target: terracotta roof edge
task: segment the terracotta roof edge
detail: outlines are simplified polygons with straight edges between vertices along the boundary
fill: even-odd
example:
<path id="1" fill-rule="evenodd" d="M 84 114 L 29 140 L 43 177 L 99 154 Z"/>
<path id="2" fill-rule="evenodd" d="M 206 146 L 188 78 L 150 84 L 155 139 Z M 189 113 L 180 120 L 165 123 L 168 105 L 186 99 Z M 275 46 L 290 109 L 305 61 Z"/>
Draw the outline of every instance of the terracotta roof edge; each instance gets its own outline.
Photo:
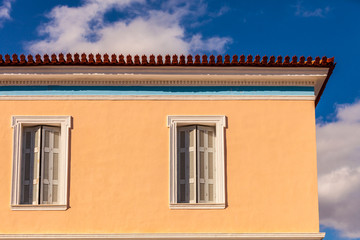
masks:
<path id="1" fill-rule="evenodd" d="M 99 66 L 103 65 L 120 66 L 126 65 L 127 66 L 209 66 L 220 66 L 224 67 L 245 66 L 270 67 L 324 67 L 331 68 L 335 65 L 334 61 L 334 57 L 328 58 L 325 56 L 321 57 L 316 57 L 314 61 L 312 57 L 305 58 L 303 55 L 299 59 L 296 55 L 291 57 L 289 56 L 283 57 L 280 55 L 276 57 L 274 56 L 269 57 L 265 55 L 263 56 L 257 55 L 254 57 L 251 55 L 245 56 L 241 55 L 239 60 L 236 54 L 231 57 L 230 55 L 210 55 L 209 61 L 207 55 L 187 55 L 186 58 L 183 54 L 179 57 L 175 54 L 171 56 L 168 54 L 164 57 L 161 55 L 157 55 L 157 62 L 154 55 L 147 56 L 145 55 L 126 55 L 108 54 L 106 53 L 102 55 L 98 53 L 96 54 L 79 54 L 77 53 L 73 54 L 67 53 L 66 55 L 61 53 L 57 55 L 53 54 L 49 55 L 45 53 L 42 57 L 40 54 L 26 56 L 22 53 L 19 60 L 17 54 L 10 55 L 6 54 L 3 60 L 3 55 L 0 54 L 0 66 L 25 66 L 48 65 L 94 65 Z M 147 59 L 150 59 L 149 63 Z"/>

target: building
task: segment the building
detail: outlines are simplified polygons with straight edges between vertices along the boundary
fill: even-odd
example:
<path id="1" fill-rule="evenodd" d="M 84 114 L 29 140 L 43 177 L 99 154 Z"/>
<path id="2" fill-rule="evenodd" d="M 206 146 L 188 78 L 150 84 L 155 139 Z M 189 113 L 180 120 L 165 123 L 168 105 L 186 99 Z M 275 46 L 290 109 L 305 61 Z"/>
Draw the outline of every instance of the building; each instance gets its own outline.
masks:
<path id="1" fill-rule="evenodd" d="M 79 54 L 40 56 L 0 56 L 0 143 L 2 151 L 0 159 L 0 239 L 247 239 L 322 239 L 325 233 L 319 233 L 315 123 L 315 107 L 335 66 L 333 58 L 276 57 L 228 56 L 171 56 L 131 56 Z"/>

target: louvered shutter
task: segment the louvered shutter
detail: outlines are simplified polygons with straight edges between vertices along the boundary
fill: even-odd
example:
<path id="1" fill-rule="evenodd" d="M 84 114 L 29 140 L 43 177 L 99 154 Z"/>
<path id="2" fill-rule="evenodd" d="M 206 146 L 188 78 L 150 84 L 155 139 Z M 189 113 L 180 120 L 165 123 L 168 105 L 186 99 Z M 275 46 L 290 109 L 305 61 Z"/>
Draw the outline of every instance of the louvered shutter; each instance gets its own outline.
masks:
<path id="1" fill-rule="evenodd" d="M 213 127 L 197 126 L 197 160 L 198 192 L 198 202 L 202 203 L 211 202 L 215 202 L 215 152 L 215 128 Z"/>
<path id="2" fill-rule="evenodd" d="M 177 165 L 178 172 L 177 174 L 178 178 L 178 182 L 177 186 L 178 190 L 178 202 L 185 203 L 196 203 L 196 186 L 197 188 L 196 179 L 196 126 L 189 126 L 187 127 L 179 127 L 178 130 L 178 154 L 177 152 L 178 158 Z"/>
<path id="3" fill-rule="evenodd" d="M 40 145 L 40 127 L 27 127 L 23 129 L 22 155 L 21 170 L 22 168 L 21 181 L 21 198 L 20 202 L 23 204 L 37 204 L 39 184 L 39 169 Z"/>
<path id="4" fill-rule="evenodd" d="M 52 204 L 58 202 L 58 189 L 59 183 L 58 179 L 59 173 L 59 166 L 60 142 L 60 128 L 56 127 L 52 127 L 42 126 L 42 150 L 41 173 L 41 189 L 40 200 L 41 204 Z"/>

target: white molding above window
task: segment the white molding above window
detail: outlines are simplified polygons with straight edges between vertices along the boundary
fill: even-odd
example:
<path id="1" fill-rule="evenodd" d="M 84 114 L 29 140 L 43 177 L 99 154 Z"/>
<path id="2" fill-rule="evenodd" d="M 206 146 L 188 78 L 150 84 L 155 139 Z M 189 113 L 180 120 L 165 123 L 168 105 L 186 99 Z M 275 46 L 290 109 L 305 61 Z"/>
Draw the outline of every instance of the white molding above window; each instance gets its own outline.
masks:
<path id="1" fill-rule="evenodd" d="M 66 210 L 68 206 L 67 205 L 68 168 L 69 148 L 69 130 L 71 127 L 71 116 L 12 116 L 11 123 L 13 130 L 13 157 L 12 180 L 11 205 L 11 210 Z M 60 171 L 59 178 L 59 204 L 41 204 L 37 205 L 27 204 L 20 204 L 20 198 L 21 192 L 20 188 L 21 182 L 21 165 L 23 137 L 23 131 L 24 127 L 39 126 L 37 125 L 55 126 L 60 127 L 61 135 L 60 140 L 61 152 L 59 158 L 59 167 Z"/>
<path id="2" fill-rule="evenodd" d="M 222 115 L 200 115 L 202 116 L 191 115 L 187 116 L 183 115 L 177 116 L 168 116 L 167 124 L 170 129 L 170 209 L 225 209 L 225 139 L 226 117 Z M 215 164 L 216 172 L 215 176 L 216 180 L 216 201 L 213 203 L 178 203 L 177 178 L 177 128 L 185 125 L 199 125 L 214 126 L 216 130 L 216 159 Z"/>

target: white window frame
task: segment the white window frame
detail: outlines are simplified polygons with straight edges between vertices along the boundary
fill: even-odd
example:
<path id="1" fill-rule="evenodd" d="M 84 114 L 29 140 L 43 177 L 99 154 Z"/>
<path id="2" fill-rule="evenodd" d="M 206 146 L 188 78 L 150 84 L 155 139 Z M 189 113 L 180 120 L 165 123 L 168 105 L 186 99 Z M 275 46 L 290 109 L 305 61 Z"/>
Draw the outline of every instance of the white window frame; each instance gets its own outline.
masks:
<path id="1" fill-rule="evenodd" d="M 67 200 L 68 196 L 68 169 L 69 147 L 69 137 L 71 125 L 71 116 L 12 116 L 11 125 L 13 129 L 13 158 L 12 181 L 11 204 L 11 210 L 66 210 L 68 207 Z M 20 204 L 21 186 L 21 162 L 23 138 L 23 131 L 24 127 L 36 126 L 37 125 L 41 125 L 56 126 L 61 128 L 61 154 L 59 160 L 60 166 L 63 173 L 60 177 L 63 185 L 62 191 L 59 192 L 59 204 L 41 204 L 37 205 L 25 204 Z"/>
<path id="2" fill-rule="evenodd" d="M 170 129 L 170 209 L 225 209 L 225 138 L 226 116 L 221 115 L 191 116 L 182 116 L 168 116 L 167 124 Z M 187 125 L 198 125 L 215 126 L 216 136 L 215 142 L 216 150 L 216 192 L 216 203 L 177 203 L 177 196 L 177 128 L 181 126 L 185 126 Z"/>

